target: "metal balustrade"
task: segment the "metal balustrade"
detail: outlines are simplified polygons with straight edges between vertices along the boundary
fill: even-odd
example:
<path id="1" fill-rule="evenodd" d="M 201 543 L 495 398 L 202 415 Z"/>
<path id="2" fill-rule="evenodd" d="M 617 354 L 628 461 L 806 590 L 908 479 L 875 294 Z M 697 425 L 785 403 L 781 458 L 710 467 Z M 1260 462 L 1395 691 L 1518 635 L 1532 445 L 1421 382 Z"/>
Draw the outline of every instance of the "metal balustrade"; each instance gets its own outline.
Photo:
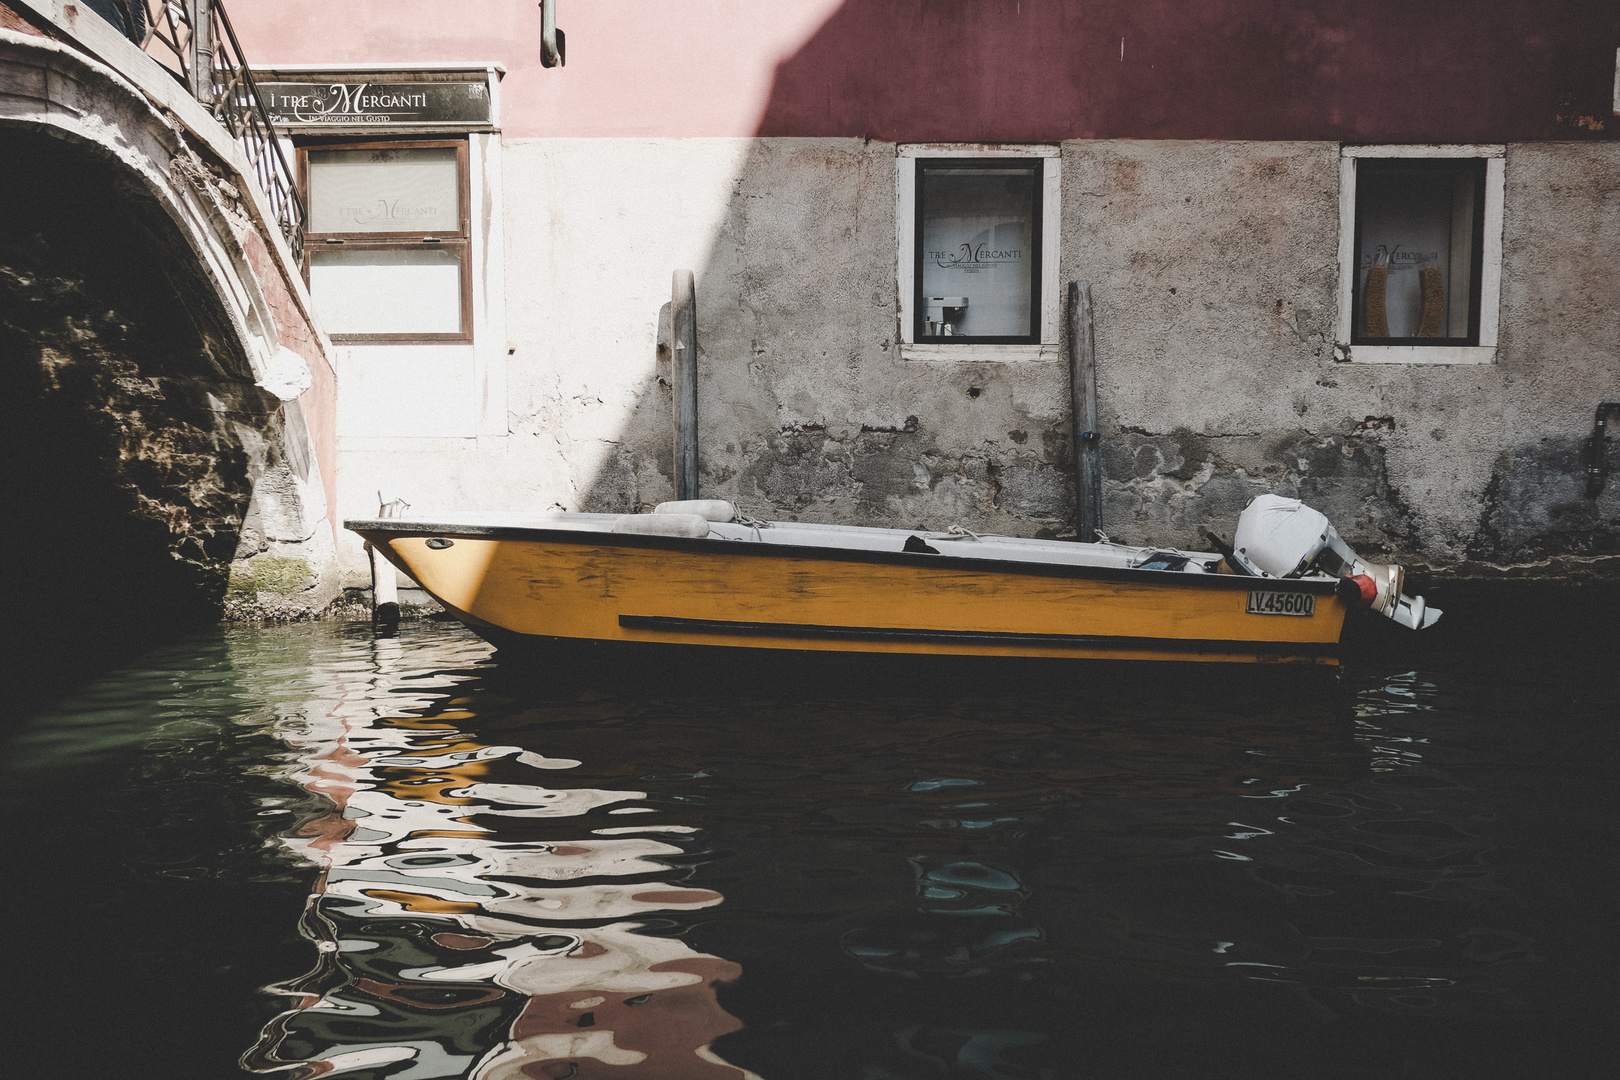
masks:
<path id="1" fill-rule="evenodd" d="M 222 4 L 215 0 L 127 0 L 133 10 L 145 4 L 145 27 L 139 27 L 140 18 L 132 9 L 141 47 L 170 69 L 241 145 L 254 177 L 265 195 L 295 259 L 302 261 L 306 211 L 292 172 L 278 142 L 266 108 Z"/>

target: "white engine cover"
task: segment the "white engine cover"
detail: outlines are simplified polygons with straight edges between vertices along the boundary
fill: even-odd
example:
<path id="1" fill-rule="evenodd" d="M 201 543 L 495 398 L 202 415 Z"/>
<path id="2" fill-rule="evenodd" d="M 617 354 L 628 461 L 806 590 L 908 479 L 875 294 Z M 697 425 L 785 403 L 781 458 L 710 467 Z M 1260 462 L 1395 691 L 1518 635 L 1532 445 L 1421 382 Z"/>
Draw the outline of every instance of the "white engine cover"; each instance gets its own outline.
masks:
<path id="1" fill-rule="evenodd" d="M 1241 514 L 1234 539 L 1234 560 L 1253 575 L 1281 578 L 1301 575 L 1322 557 L 1315 571 L 1341 577 L 1364 577 L 1372 581 L 1376 593 L 1369 606 L 1374 611 L 1414 630 L 1431 625 L 1441 617 L 1439 609 L 1428 607 L 1422 597 L 1408 597 L 1403 593 L 1404 571 L 1399 565 L 1367 563 L 1342 540 L 1324 515 L 1297 500 L 1266 493 L 1255 498 Z"/>
<path id="2" fill-rule="evenodd" d="M 1297 500 L 1264 493 L 1256 498 L 1241 513 L 1234 539 L 1234 548 L 1239 557 L 1266 575 L 1281 578 L 1301 571 L 1327 547 L 1334 531 L 1326 516 Z"/>

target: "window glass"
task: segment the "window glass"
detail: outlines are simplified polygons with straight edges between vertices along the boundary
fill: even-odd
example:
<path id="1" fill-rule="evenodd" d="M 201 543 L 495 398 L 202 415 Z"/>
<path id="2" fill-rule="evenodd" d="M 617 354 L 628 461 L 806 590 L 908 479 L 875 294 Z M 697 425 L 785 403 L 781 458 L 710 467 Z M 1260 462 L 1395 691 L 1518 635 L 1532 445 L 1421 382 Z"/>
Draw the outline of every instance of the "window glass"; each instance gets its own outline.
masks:
<path id="1" fill-rule="evenodd" d="M 1356 193 L 1356 251 L 1355 342 L 1452 343 L 1477 340 L 1480 279 L 1479 258 L 1483 221 L 1483 160 L 1363 159 L 1359 160 Z"/>
<path id="2" fill-rule="evenodd" d="M 917 164 L 918 230 L 918 321 L 917 340 L 1038 340 L 1041 161 L 1037 159 L 919 161 Z"/>
<path id="3" fill-rule="evenodd" d="M 459 334 L 462 330 L 462 261 L 458 252 L 435 244 L 409 248 L 316 247 L 309 250 L 310 291 L 325 329 L 332 335 L 419 334 Z"/>
<path id="4" fill-rule="evenodd" d="M 456 147 L 430 148 L 335 150 L 308 151 L 309 232 L 317 234 L 333 233 L 352 234 L 396 233 L 419 234 L 461 231 L 460 188 Z"/>

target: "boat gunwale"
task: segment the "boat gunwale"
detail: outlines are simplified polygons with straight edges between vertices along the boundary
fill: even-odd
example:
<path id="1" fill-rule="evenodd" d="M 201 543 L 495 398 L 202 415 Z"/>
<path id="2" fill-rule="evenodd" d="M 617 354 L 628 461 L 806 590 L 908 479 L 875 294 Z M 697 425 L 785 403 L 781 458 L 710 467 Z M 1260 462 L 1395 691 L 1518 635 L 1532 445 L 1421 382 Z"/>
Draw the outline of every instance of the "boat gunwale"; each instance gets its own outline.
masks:
<path id="1" fill-rule="evenodd" d="M 394 519 L 346 519 L 343 526 L 351 532 L 392 534 L 401 537 L 464 537 L 472 539 L 535 541 L 581 545 L 660 549 L 695 554 L 732 554 L 823 561 L 869 563 L 940 568 L 943 560 L 936 554 L 792 544 L 760 543 L 723 539 L 502 525 L 480 525 Z M 1295 592 L 1335 595 L 1339 579 L 1263 578 L 1242 575 L 1005 560 L 953 554 L 944 557 L 950 568 L 1030 576 L 1136 582 L 1144 585 Z"/>

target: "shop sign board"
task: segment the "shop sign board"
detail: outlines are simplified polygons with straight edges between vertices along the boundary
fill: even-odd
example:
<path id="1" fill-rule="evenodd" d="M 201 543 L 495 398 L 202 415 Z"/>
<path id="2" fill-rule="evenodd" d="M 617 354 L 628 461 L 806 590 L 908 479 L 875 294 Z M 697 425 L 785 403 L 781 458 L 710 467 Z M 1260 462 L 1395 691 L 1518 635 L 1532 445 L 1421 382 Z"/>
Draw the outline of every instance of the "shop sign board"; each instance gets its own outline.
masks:
<path id="1" fill-rule="evenodd" d="M 471 81 L 391 82 L 330 81 L 258 81 L 257 85 L 273 124 L 284 127 L 331 128 L 374 130 L 391 127 L 480 127 L 492 124 L 491 96 L 487 80 Z"/>

